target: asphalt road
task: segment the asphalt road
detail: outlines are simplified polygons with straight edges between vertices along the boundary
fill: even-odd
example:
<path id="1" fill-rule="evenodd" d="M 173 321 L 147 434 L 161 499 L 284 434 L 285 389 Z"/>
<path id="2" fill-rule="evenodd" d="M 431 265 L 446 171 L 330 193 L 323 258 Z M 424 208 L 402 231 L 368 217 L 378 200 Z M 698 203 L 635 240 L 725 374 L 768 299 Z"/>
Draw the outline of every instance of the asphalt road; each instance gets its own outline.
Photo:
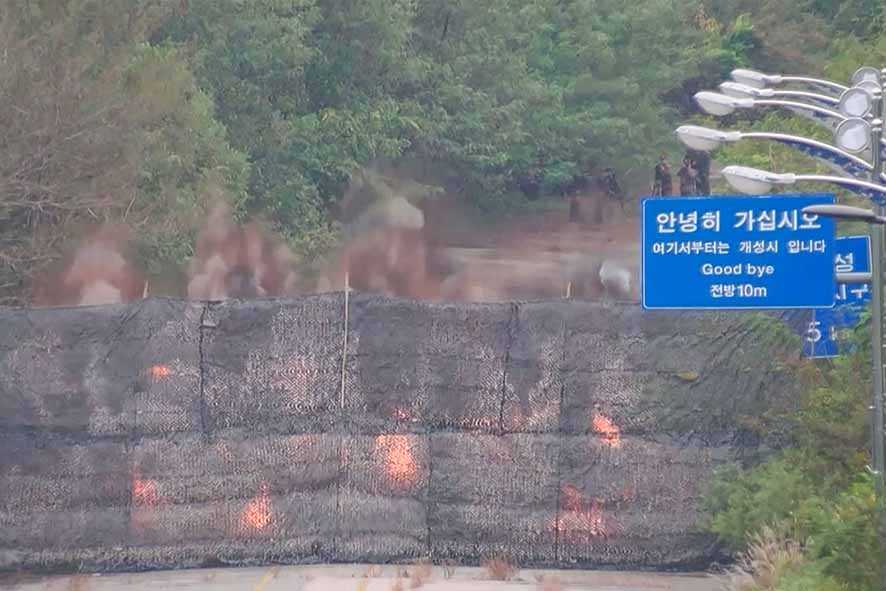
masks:
<path id="1" fill-rule="evenodd" d="M 189 591 L 404 591 L 415 589 L 426 591 L 722 591 L 720 579 L 702 574 L 694 575 L 613 572 L 525 570 L 513 574 L 510 581 L 491 580 L 489 570 L 481 568 L 445 569 L 441 567 L 337 566 L 206 569 L 111 575 L 88 575 L 29 578 L 13 581 L 0 579 L 0 586 L 18 591 L 162 591 L 167 589 Z"/>

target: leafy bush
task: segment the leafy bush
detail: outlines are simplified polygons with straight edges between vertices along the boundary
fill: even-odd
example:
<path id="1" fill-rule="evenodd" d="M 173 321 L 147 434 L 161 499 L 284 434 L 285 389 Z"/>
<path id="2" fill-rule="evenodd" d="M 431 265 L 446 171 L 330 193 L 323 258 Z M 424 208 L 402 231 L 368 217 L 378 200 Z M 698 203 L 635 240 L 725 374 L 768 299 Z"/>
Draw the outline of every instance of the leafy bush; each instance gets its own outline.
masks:
<path id="1" fill-rule="evenodd" d="M 798 375 L 806 387 L 800 410 L 791 416 L 793 445 L 760 465 L 746 470 L 731 466 L 718 474 L 706 498 L 706 506 L 711 514 L 710 528 L 733 550 L 746 552 L 739 566 L 753 572 L 766 571 L 768 567 L 749 568 L 749 556 L 771 556 L 774 538 L 797 540 L 802 546 L 802 560 L 793 560 L 789 568 L 778 568 L 778 577 L 769 577 L 767 585 L 753 586 L 745 576 L 742 580 L 750 586 L 735 589 L 787 591 L 814 589 L 830 591 L 863 591 L 875 588 L 882 553 L 875 526 L 875 500 L 872 478 L 864 470 L 869 442 L 867 405 L 870 395 L 869 369 L 870 365 L 869 339 L 864 336 L 869 329 L 867 316 L 854 334 L 856 352 L 819 365 L 809 362 L 800 368 Z"/>

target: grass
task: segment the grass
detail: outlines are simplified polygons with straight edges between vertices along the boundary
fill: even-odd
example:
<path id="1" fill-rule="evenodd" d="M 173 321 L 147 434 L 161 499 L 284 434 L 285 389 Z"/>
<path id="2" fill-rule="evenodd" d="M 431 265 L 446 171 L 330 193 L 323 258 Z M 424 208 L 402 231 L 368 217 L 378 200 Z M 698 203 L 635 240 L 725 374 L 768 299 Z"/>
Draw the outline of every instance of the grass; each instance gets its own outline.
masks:
<path id="1" fill-rule="evenodd" d="M 502 558 L 493 558 L 484 562 L 483 566 L 492 580 L 507 581 L 511 580 L 519 571 L 517 567 L 506 560 Z"/>
<path id="2" fill-rule="evenodd" d="M 751 538 L 747 549 L 738 562 L 728 573 L 727 591 L 775 591 L 781 579 L 789 572 L 803 565 L 805 561 L 801 545 L 769 527 L 765 527 Z"/>

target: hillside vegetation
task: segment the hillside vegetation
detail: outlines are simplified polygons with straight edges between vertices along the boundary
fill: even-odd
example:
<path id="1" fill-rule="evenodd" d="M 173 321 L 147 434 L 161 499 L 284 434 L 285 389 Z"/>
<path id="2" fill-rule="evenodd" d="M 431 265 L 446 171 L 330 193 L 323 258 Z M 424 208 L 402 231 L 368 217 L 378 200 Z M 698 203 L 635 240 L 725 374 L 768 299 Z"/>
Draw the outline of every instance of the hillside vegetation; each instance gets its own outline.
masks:
<path id="1" fill-rule="evenodd" d="M 436 186 L 493 219 L 521 210 L 532 200 L 558 195 L 579 177 L 613 166 L 634 192 L 648 189 L 651 164 L 660 152 L 680 155 L 671 130 L 690 110 L 691 91 L 714 84 L 736 65 L 821 72 L 844 78 L 860 58 L 871 58 L 873 46 L 885 52 L 877 1 L 834 2 L 778 0 L 639 0 L 627 3 L 614 0 L 186 0 L 9 0 L 0 7 L 0 89 L 4 135 L 0 145 L 0 304 L 27 303 L 31 277 L 53 262 L 91 225 L 124 221 L 134 233 L 138 259 L 151 276 L 181 267 L 193 252 L 194 237 L 210 203 L 223 199 L 239 217 L 264 217 L 308 261 L 329 251 L 339 238 L 342 199 L 355 173 L 380 161 L 408 167 L 419 182 Z"/>

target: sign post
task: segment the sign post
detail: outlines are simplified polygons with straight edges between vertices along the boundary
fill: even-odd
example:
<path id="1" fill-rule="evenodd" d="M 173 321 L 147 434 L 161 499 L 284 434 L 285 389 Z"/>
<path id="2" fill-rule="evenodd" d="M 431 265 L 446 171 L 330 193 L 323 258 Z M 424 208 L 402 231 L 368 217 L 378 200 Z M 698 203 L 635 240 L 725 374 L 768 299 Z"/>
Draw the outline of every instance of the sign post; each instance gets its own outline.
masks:
<path id="1" fill-rule="evenodd" d="M 871 284 L 839 284 L 836 289 L 835 304 L 832 309 L 814 310 L 803 339 L 803 355 L 812 358 L 829 358 L 847 352 L 844 332 L 856 326 L 860 321 L 862 312 L 867 308 L 871 299 Z M 871 271 L 871 251 L 870 238 L 866 236 L 838 237 L 835 241 L 835 273 L 862 273 Z"/>
<path id="2" fill-rule="evenodd" d="M 755 197 L 649 198 L 642 202 L 642 305 L 647 310 L 829 308 L 833 306 L 836 288 L 834 264 L 834 223 L 832 219 L 803 213 L 801 209 L 810 205 L 835 203 L 834 195 L 816 194 Z"/>

